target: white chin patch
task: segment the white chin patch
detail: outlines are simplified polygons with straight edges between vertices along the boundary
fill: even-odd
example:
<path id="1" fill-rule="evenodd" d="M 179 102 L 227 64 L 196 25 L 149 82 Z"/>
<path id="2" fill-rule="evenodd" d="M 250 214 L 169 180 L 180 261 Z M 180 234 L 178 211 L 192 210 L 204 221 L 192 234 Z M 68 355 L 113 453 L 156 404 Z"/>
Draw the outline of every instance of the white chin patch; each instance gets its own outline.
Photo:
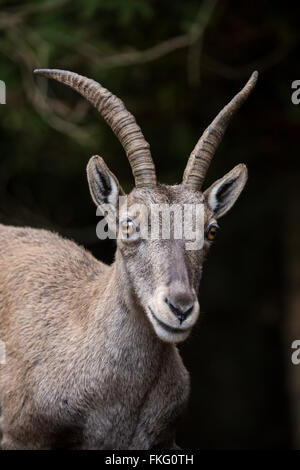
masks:
<path id="1" fill-rule="evenodd" d="M 188 330 L 183 330 L 171 327 L 165 324 L 161 321 L 156 319 L 150 311 L 147 311 L 147 315 L 151 323 L 152 324 L 157 335 L 162 341 L 170 343 L 176 343 L 184 341 L 188 337 L 190 333 L 192 328 L 186 329 Z"/>

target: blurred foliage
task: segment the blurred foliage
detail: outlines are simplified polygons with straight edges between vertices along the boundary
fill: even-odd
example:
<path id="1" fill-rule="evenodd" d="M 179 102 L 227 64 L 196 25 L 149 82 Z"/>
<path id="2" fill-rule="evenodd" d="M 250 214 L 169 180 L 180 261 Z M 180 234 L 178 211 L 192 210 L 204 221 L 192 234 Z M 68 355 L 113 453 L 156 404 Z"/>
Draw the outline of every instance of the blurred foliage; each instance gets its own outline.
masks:
<path id="1" fill-rule="evenodd" d="M 291 82 L 299 77 L 299 32 L 297 16 L 290 5 L 269 2 L 176 0 L 165 2 L 157 0 L 33 0 L 27 1 L 0 1 L 0 38 L 1 78 L 7 84 L 7 105 L 1 107 L 0 213 L 2 222 L 54 229 L 84 244 L 98 257 L 109 262 L 113 259 L 114 244 L 108 241 L 99 243 L 95 233 L 96 215 L 89 197 L 84 168 L 91 154 L 100 154 L 128 191 L 132 186 L 132 176 L 122 148 L 108 127 L 78 95 L 59 84 L 33 78 L 32 70 L 37 67 L 69 69 L 96 79 L 124 100 L 137 119 L 149 141 L 160 180 L 172 184 L 180 182 L 187 158 L 204 128 L 222 107 L 241 87 L 255 68 L 261 71 L 257 89 L 233 121 L 210 169 L 207 185 L 241 161 L 247 163 L 250 175 L 247 189 L 230 215 L 223 221 L 220 236 L 209 257 L 201 288 L 202 316 L 196 332 L 181 349 L 192 376 L 192 395 L 190 408 L 181 429 L 179 441 L 180 446 L 202 448 L 291 447 L 291 418 L 286 386 L 286 369 L 281 332 L 285 314 L 284 248 L 286 207 L 291 179 L 299 168 L 296 147 L 300 118 L 299 110 L 291 102 Z"/>

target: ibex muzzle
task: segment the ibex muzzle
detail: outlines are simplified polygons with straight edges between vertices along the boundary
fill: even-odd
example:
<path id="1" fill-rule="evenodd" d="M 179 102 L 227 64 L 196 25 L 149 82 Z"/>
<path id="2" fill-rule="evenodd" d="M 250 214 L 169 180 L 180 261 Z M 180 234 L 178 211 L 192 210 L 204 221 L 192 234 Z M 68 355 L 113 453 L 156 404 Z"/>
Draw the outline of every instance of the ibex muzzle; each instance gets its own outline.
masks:
<path id="1" fill-rule="evenodd" d="M 35 70 L 36 74 L 55 79 L 80 93 L 99 111 L 123 145 L 134 175 L 135 187 L 122 204 L 125 195 L 117 179 L 99 156 L 91 157 L 87 167 L 88 183 L 93 200 L 107 217 L 108 226 L 118 223 L 117 249 L 114 263 L 110 267 L 100 262 L 78 245 L 44 230 L 0 226 L 0 310 L 1 340 L 5 343 L 6 359 L 0 366 L 0 403 L 3 415 L 3 449 L 47 449 L 51 448 L 128 449 L 174 448 L 175 424 L 185 406 L 189 392 L 189 377 L 174 343 L 182 341 L 189 335 L 199 315 L 197 295 L 204 259 L 216 235 L 219 219 L 232 207 L 243 189 L 247 178 L 247 168 L 241 163 L 203 192 L 202 185 L 211 160 L 231 117 L 248 96 L 256 82 L 257 72 L 253 73 L 246 85 L 218 115 L 203 134 L 190 156 L 180 185 L 170 186 L 158 184 L 149 146 L 134 118 L 126 109 L 122 101 L 96 82 L 74 73 L 60 70 Z M 163 226 L 163 220 L 148 218 L 153 206 L 166 207 L 175 206 L 183 217 L 179 219 L 171 218 L 169 235 L 143 236 Z M 187 213 L 187 206 L 195 207 L 195 212 Z"/>
<path id="2" fill-rule="evenodd" d="M 161 246 L 160 251 L 164 254 L 163 263 L 161 267 L 162 274 L 160 282 L 149 302 L 147 314 L 158 336 L 163 340 L 171 342 L 176 342 L 183 341 L 188 336 L 198 317 L 199 313 L 199 305 L 196 292 L 197 286 L 193 277 L 194 271 L 193 261 L 189 256 L 182 241 L 178 241 L 170 240 L 164 252 Z"/>

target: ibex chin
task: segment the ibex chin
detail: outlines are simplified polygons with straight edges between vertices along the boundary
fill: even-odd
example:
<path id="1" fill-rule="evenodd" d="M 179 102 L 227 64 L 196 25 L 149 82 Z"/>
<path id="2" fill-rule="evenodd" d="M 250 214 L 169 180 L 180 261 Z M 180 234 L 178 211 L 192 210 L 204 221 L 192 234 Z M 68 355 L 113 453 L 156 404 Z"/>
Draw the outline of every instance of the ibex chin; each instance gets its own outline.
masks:
<path id="1" fill-rule="evenodd" d="M 54 79 L 76 90 L 97 109 L 116 135 L 124 148 L 133 172 L 135 187 L 127 198 L 127 213 L 117 202 L 124 193 L 117 179 L 99 156 L 91 157 L 87 167 L 87 177 L 92 198 L 97 206 L 108 204 L 115 209 L 123 236 L 118 237 L 115 261 L 108 267 L 76 244 L 48 231 L 0 225 L 0 339 L 6 344 L 6 363 L 0 366 L 0 401 L 2 412 L 2 449 L 44 449 L 67 448 L 96 449 L 128 449 L 177 448 L 174 440 L 176 423 L 183 411 L 189 395 L 189 375 L 183 364 L 175 344 L 187 338 L 199 315 L 197 295 L 204 260 L 217 230 L 217 220 L 231 208 L 243 189 L 247 178 L 247 167 L 241 163 L 202 193 L 202 185 L 210 162 L 231 117 L 246 99 L 256 83 L 257 72 L 253 73 L 246 85 L 221 111 L 205 131 L 190 156 L 180 185 L 170 186 L 158 184 L 148 144 L 134 118 L 126 109 L 123 102 L 95 81 L 69 71 L 42 69 L 35 74 Z M 143 239 L 130 234 L 139 232 L 132 208 L 137 203 L 149 208 L 153 204 L 194 204 L 202 207 L 204 240 L 200 249 L 186 250 L 185 239 L 169 238 Z"/>

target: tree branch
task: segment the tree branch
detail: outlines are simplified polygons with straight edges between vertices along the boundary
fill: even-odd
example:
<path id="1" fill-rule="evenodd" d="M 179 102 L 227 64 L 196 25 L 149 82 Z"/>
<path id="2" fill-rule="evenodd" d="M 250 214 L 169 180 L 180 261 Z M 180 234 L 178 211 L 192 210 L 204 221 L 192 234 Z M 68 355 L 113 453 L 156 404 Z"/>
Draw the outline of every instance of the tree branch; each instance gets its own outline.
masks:
<path id="1" fill-rule="evenodd" d="M 49 0 L 43 3 L 34 3 L 27 5 L 25 5 L 23 9 L 18 8 L 11 8 L 8 10 L 0 12 L 0 29 L 6 29 L 14 27 L 24 22 L 25 19 L 31 15 L 45 12 L 50 11 L 57 8 L 62 6 L 71 0 Z"/>
<path id="2" fill-rule="evenodd" d="M 29 46 L 25 43 L 23 34 L 16 27 L 7 31 L 7 35 L 14 45 L 14 53 L 9 56 L 19 64 L 21 63 L 21 70 L 26 96 L 36 110 L 51 127 L 67 135 L 80 142 L 86 141 L 90 138 L 90 134 L 85 130 L 71 122 L 63 119 L 55 113 L 49 105 L 49 101 L 45 90 L 36 86 L 33 76 L 33 69 L 40 67 L 35 55 Z"/>
<path id="3" fill-rule="evenodd" d="M 148 49 L 142 51 L 134 50 L 108 56 L 99 56 L 98 51 L 93 47 L 85 43 L 79 45 L 79 52 L 85 57 L 104 68 L 118 67 L 123 66 L 128 66 L 145 63 L 157 60 L 177 50 L 193 46 L 197 42 L 202 38 L 212 15 L 218 0 L 205 0 L 199 10 L 195 20 L 186 34 L 177 36 L 173 38 L 164 41 Z"/>

